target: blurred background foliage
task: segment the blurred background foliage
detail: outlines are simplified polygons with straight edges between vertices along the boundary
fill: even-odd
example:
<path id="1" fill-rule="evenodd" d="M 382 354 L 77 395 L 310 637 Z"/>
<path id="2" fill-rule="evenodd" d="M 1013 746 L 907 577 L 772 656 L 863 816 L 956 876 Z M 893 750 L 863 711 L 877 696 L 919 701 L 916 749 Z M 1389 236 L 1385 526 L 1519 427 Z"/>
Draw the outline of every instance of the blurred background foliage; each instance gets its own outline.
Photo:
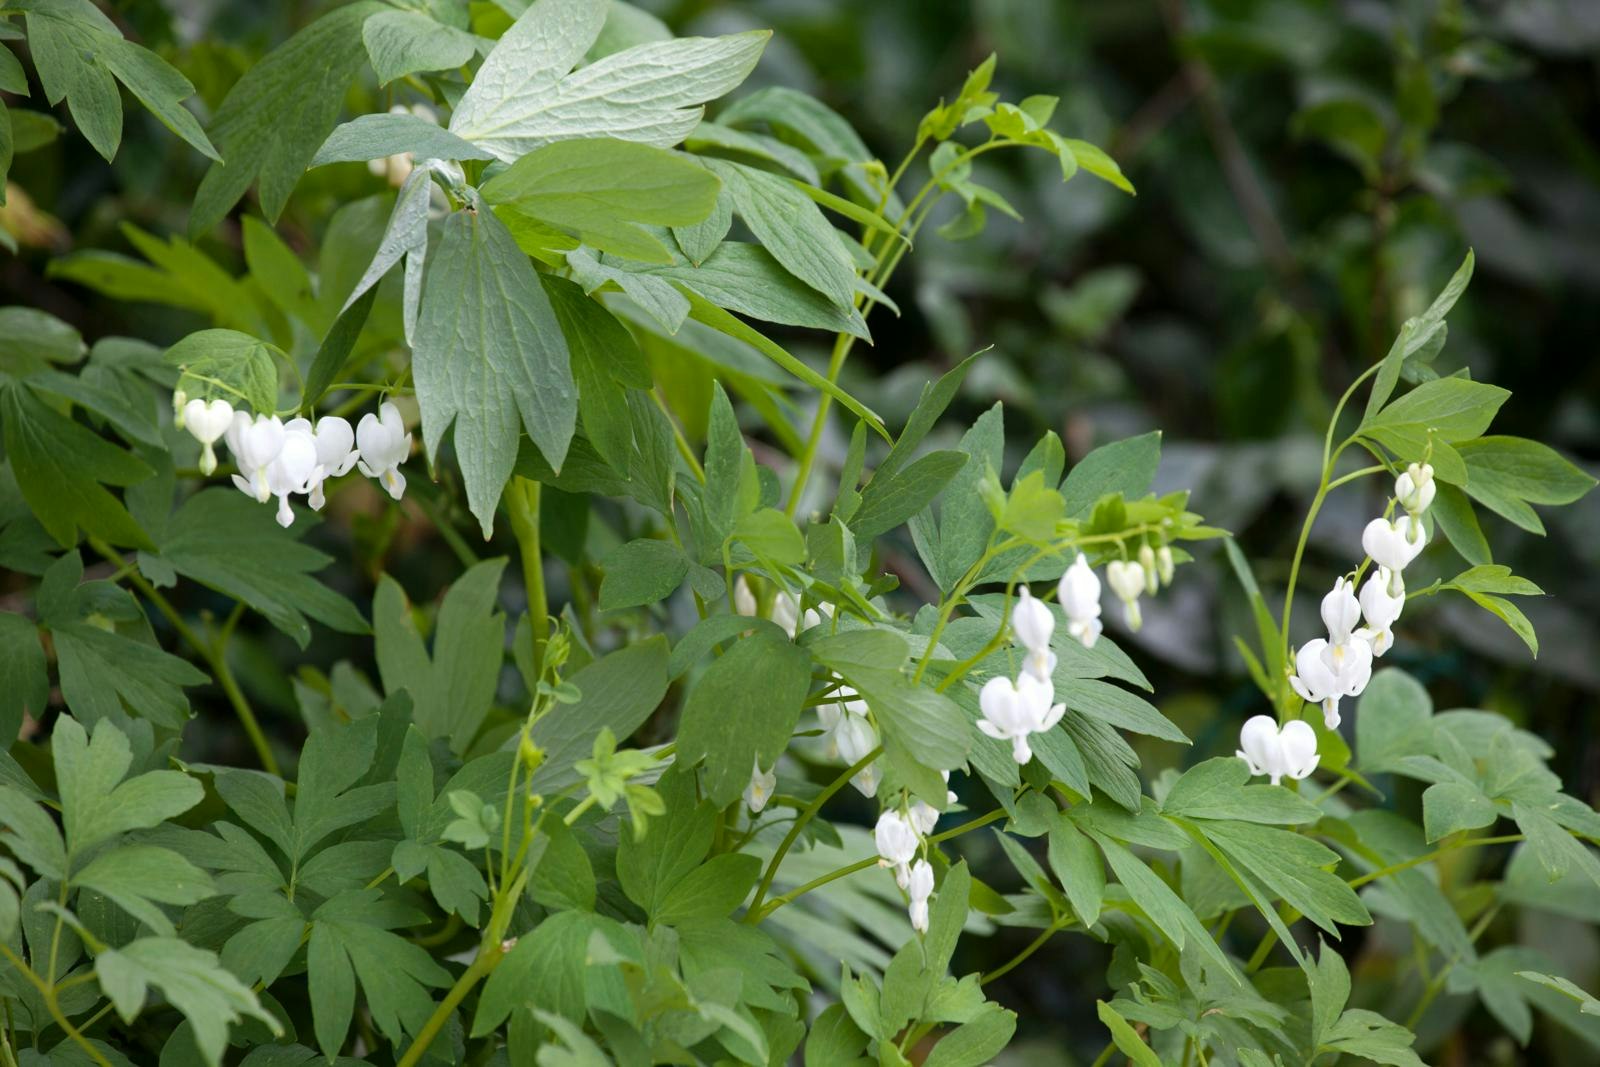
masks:
<path id="1" fill-rule="evenodd" d="M 1495 429 L 1543 439 L 1600 473 L 1600 4 L 1590 0 L 876 0 L 639 0 L 682 35 L 770 27 L 778 32 L 750 84 L 801 87 L 840 111 L 891 166 L 907 148 L 920 116 L 991 52 L 1000 55 L 995 87 L 1009 100 L 1039 92 L 1061 96 L 1055 127 L 1107 147 L 1140 191 L 1136 200 L 1088 179 L 1062 185 L 1055 160 L 1031 152 L 989 157 L 978 169 L 1026 221 L 999 218 L 968 241 L 924 237 L 889 289 L 903 316 L 874 318 L 875 346 L 856 348 L 844 384 L 898 426 L 928 379 L 987 344 L 945 432 L 951 442 L 982 408 L 1003 400 L 1013 463 L 1048 429 L 1058 432 L 1075 458 L 1096 444 L 1157 428 L 1166 433 L 1158 490 L 1193 488 L 1195 508 L 1239 537 L 1268 585 L 1281 578 L 1312 488 L 1330 402 L 1475 248 L 1479 267 L 1438 365 L 1513 389 Z M 1550 740 L 1569 792 L 1600 804 L 1600 740 L 1593 726 L 1600 666 L 1600 493 L 1551 515 L 1543 538 L 1483 514 L 1502 561 L 1557 595 L 1525 606 L 1542 639 L 1538 662 L 1490 615 L 1440 597 L 1417 602 L 1395 657 L 1430 687 L 1437 707 L 1492 707 Z M 116 333 L 165 344 L 208 322 L 223 293 L 198 270 L 191 309 L 108 299 L 72 282 L 60 264 L 90 248 L 137 256 L 131 225 L 159 236 L 181 234 L 204 160 L 133 108 L 124 149 L 108 166 L 79 138 L 29 131 L 42 145 L 17 157 L 0 223 L 22 248 L 0 258 L 0 302 L 38 305 L 79 326 L 88 341 Z M 1230 643 L 1249 623 L 1220 553 L 1211 554 L 1149 608 L 1138 645 L 1164 710 L 1197 741 L 1193 754 L 1159 742 L 1140 743 L 1147 773 L 1233 749 L 1239 722 L 1261 708 Z M 312 539 L 356 565 L 326 573 L 361 603 L 381 565 L 421 598 L 458 572 L 457 556 L 513 552 L 513 544 L 477 546 L 446 468 L 436 488 L 420 477 L 403 513 L 351 494 Z M 129 0 L 116 11 L 129 35 L 175 61 L 212 109 L 252 58 L 322 10 L 316 2 Z M 1092 1006 L 1108 961 L 1087 938 L 1059 938 L 995 993 L 1023 1016 L 1014 1063 L 1073 1063 L 1100 1047 Z M 322 271 L 359 270 L 385 185 L 358 164 L 315 170 L 300 186 L 278 232 Z M 325 632 L 305 656 L 263 626 L 239 647 L 239 670 L 292 734 L 310 693 L 359 700 L 359 673 L 331 665 L 363 648 Z M 1546 1026 L 1523 1052 L 1447 987 L 1418 1028 L 1431 1063 L 1595 1062 L 1600 1046 Z M 1533 944 L 1592 990 L 1600 977 L 1597 894 L 1557 885 L 1498 939 Z M 1315 530 L 1304 589 L 1324 588 L 1350 559 L 1378 486 L 1336 493 Z M 1392 963 L 1410 939 L 1385 921 L 1363 933 L 1353 970 L 1364 998 L 1413 1003 L 1419 991 L 1387 989 Z M 555 506 L 547 541 L 558 550 L 623 538 Z M 233 218 L 198 246 L 234 274 L 244 269 L 242 232 Z M 963 942 L 970 971 L 1010 958 L 1027 931 Z M 207 757 L 226 756 L 234 742 L 225 727 L 188 732 Z M 928 588 L 909 552 L 884 558 L 913 595 Z M 1423 557 L 1424 581 L 1462 569 L 1442 547 Z M 395 343 L 397 308 L 375 317 L 366 344 Z M 376 110 L 390 101 L 367 84 L 352 89 L 351 110 Z M 847 439 L 836 425 L 823 457 L 837 465 Z M 1308 628 L 1317 615 L 1309 599 L 1294 616 Z M 556 601 L 574 587 L 554 576 Z"/>

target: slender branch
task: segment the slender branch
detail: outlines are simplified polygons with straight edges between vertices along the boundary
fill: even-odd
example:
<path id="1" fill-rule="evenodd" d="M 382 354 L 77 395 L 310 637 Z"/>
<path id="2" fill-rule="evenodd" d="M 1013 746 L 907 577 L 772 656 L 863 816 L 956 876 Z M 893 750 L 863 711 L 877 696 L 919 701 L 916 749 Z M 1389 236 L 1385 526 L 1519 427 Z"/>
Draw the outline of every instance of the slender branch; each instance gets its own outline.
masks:
<path id="1" fill-rule="evenodd" d="M 783 860 L 803 829 L 820 810 L 824 804 L 858 773 L 863 770 L 882 754 L 881 744 L 854 764 L 847 768 L 816 796 L 800 814 L 776 850 L 764 874 L 744 921 L 748 923 L 758 922 L 761 914 L 761 905 Z"/>
<path id="2" fill-rule="evenodd" d="M 4 942 L 0 942 L 0 951 L 16 970 L 35 986 L 56 1024 L 100 1067 L 112 1067 L 109 1062 L 78 1028 L 73 1025 L 59 1006 L 56 987 L 43 979 L 23 960 L 12 951 Z"/>
<path id="3" fill-rule="evenodd" d="M 418 1033 L 412 1045 L 396 1063 L 396 1067 L 413 1067 L 422 1057 L 456 1008 L 480 980 L 490 974 L 504 957 L 504 952 L 497 942 L 488 942 L 481 947 L 478 956 L 454 984 Z"/>
<path id="4" fill-rule="evenodd" d="M 1047 943 L 1055 934 L 1065 927 L 1066 923 L 1058 918 L 1041 931 L 1038 936 L 1009 961 L 981 976 L 978 984 L 986 985 L 1005 975 L 1028 959 Z"/>
<path id="5" fill-rule="evenodd" d="M 521 476 L 514 476 L 507 490 L 506 497 L 514 535 L 519 547 L 532 633 L 532 659 L 534 678 L 541 676 L 545 645 L 549 638 L 549 611 L 545 587 L 541 541 L 541 483 Z"/>

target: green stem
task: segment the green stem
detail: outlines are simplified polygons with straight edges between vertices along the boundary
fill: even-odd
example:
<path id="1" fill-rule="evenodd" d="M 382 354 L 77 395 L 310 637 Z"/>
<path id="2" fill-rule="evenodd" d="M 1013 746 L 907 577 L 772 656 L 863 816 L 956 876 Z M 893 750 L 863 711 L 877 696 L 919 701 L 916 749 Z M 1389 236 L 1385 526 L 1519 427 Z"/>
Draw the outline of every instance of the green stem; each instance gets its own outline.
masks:
<path id="1" fill-rule="evenodd" d="M 412 1045 L 396 1063 L 396 1067 L 413 1067 L 421 1058 L 455 1010 L 477 983 L 493 971 L 505 954 L 498 943 L 490 942 L 480 947 L 479 955 L 454 984 L 418 1033 Z"/>
<path id="2" fill-rule="evenodd" d="M 704 470 L 675 418 L 657 389 L 651 388 L 650 396 L 665 418 L 673 433 L 675 445 L 681 457 L 699 482 L 703 484 L 705 480 Z"/>
<path id="3" fill-rule="evenodd" d="M 0 952 L 38 991 L 53 1019 L 68 1037 L 81 1047 L 94 1063 L 102 1067 L 111 1067 L 110 1063 L 66 1016 L 59 1006 L 54 985 L 45 981 L 23 960 L 19 957 L 4 943 L 0 941 Z"/>
<path id="4" fill-rule="evenodd" d="M 535 678 L 541 675 L 545 644 L 549 638 L 549 614 L 542 562 L 540 518 L 541 486 L 540 482 L 514 475 L 506 494 L 514 535 L 518 543 L 526 590 L 533 645 L 532 658 Z"/>
<path id="5" fill-rule="evenodd" d="M 1064 928 L 1065 923 L 1058 919 L 1042 930 L 1037 937 L 1010 960 L 997 968 L 981 976 L 979 985 L 986 985 L 1005 975 L 1028 959 L 1047 943 L 1057 932 Z"/>
<path id="6" fill-rule="evenodd" d="M 831 882 L 877 865 L 877 856 L 857 861 L 818 877 L 783 895 L 772 899 L 762 908 L 754 921 L 759 923 L 781 907 L 818 888 Z M 930 845 L 938 844 L 1006 817 L 1006 810 L 1001 808 L 926 839 Z M 757 909 L 752 905 L 752 913 Z"/>
<path id="7" fill-rule="evenodd" d="M 882 754 L 881 744 L 854 764 L 847 768 L 816 796 L 800 814 L 776 850 L 764 874 L 744 921 L 748 923 L 758 922 L 761 915 L 761 905 L 783 860 L 803 829 L 820 810 L 827 801 L 848 783 L 853 776 L 863 770 Z"/>

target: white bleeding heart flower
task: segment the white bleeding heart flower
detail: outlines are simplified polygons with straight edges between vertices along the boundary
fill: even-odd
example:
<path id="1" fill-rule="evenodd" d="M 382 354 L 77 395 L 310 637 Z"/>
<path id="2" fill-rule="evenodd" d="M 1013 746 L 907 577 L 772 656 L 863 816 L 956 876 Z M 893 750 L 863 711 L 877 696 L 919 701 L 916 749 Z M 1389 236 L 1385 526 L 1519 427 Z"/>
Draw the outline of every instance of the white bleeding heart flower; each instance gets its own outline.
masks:
<path id="1" fill-rule="evenodd" d="M 397 407 L 388 401 L 381 405 L 378 416 L 369 412 L 362 417 L 356 429 L 356 439 L 359 452 L 358 467 L 364 475 L 377 479 L 394 500 L 402 499 L 406 482 L 398 467 L 409 458 L 412 445 L 412 435 L 405 430 L 404 422 Z"/>
<path id="2" fill-rule="evenodd" d="M 224 434 L 240 472 L 233 476 L 233 483 L 243 492 L 264 504 L 274 493 L 269 473 L 285 444 L 285 427 L 277 416 L 258 416 L 253 420 L 243 412 L 235 413 L 233 424 Z M 314 445 L 312 455 L 314 466 Z"/>
<path id="3" fill-rule="evenodd" d="M 1341 644 L 1333 644 L 1323 638 L 1305 642 L 1296 654 L 1296 673 L 1289 678 L 1294 691 L 1308 702 L 1322 705 L 1326 727 L 1331 730 L 1340 725 L 1339 702 L 1341 698 L 1359 696 L 1372 676 L 1372 649 L 1363 638 L 1353 635 L 1350 640 Z"/>
<path id="4" fill-rule="evenodd" d="M 833 732 L 833 742 L 836 746 L 840 758 L 848 765 L 853 765 L 865 759 L 878 747 L 879 739 L 876 731 L 869 719 L 861 715 L 847 713 L 842 714 Z"/>
<path id="5" fill-rule="evenodd" d="M 1145 589 L 1145 572 L 1137 562 L 1114 560 L 1106 568 L 1107 581 L 1112 591 L 1124 603 L 1125 619 L 1129 629 L 1137 631 L 1142 626 L 1142 619 L 1139 598 Z"/>
<path id="6" fill-rule="evenodd" d="M 932 832 L 940 816 L 940 812 L 932 806 L 921 800 L 915 800 L 908 809 L 907 815 L 913 826 L 921 836 L 927 836 Z"/>
<path id="7" fill-rule="evenodd" d="M 1412 516 L 1419 515 L 1427 510 L 1435 498 L 1437 487 L 1434 481 L 1434 469 L 1428 464 L 1411 463 L 1396 479 L 1394 495 L 1401 507 Z"/>
<path id="8" fill-rule="evenodd" d="M 897 882 L 902 889 L 907 888 L 910 872 L 910 863 L 917 853 L 921 843 L 921 837 L 907 817 L 895 810 L 888 810 L 881 814 L 874 830 L 875 845 L 879 856 L 879 866 L 894 869 Z"/>
<path id="9" fill-rule="evenodd" d="M 1366 639 L 1375 657 L 1381 657 L 1393 644 L 1393 625 L 1401 615 L 1406 601 L 1403 579 L 1399 573 L 1379 566 L 1362 587 L 1359 599 L 1365 624 L 1355 635 Z"/>
<path id="10" fill-rule="evenodd" d="M 308 503 L 315 510 L 321 510 L 325 503 L 323 484 L 328 478 L 343 476 L 355 465 L 360 455 L 354 446 L 355 434 L 348 421 L 338 416 L 327 416 L 317 421 L 313 435 L 317 454 L 317 470 L 311 484 Z"/>
<path id="11" fill-rule="evenodd" d="M 1353 631 L 1360 621 L 1361 607 L 1355 595 L 1353 586 L 1347 578 L 1340 577 L 1331 591 L 1321 601 L 1321 616 L 1329 634 L 1329 641 L 1334 644 L 1341 644 L 1349 641 Z"/>
<path id="12" fill-rule="evenodd" d="M 220 398 L 207 401 L 196 398 L 187 401 L 182 410 L 182 419 L 178 423 L 202 444 L 202 453 L 199 466 L 202 473 L 208 475 L 214 472 L 216 465 L 214 443 L 223 438 L 233 424 L 234 410 L 229 402 Z"/>
<path id="13" fill-rule="evenodd" d="M 1047 680 L 1052 676 L 1056 663 L 1056 656 L 1049 646 L 1055 623 L 1054 616 L 1045 604 L 1033 596 L 1026 586 L 1020 589 L 1011 614 L 1011 627 L 1019 642 L 1027 651 L 1024 661 L 1024 670 L 1042 680 Z"/>
<path id="14" fill-rule="evenodd" d="M 979 730 L 993 739 L 1011 741 L 1014 758 L 1019 765 L 1026 765 L 1033 758 L 1028 736 L 1050 729 L 1059 722 L 1065 710 L 1064 704 L 1053 704 L 1053 685 L 1024 671 L 1015 681 L 1002 676 L 989 680 L 980 691 L 980 707 L 983 717 L 977 723 Z"/>
<path id="15" fill-rule="evenodd" d="M 826 604 L 821 605 L 821 610 L 808 608 L 803 613 L 799 612 L 798 602 L 792 594 L 779 590 L 774 598 L 771 614 L 771 620 L 783 629 L 792 640 L 797 634 L 820 624 L 824 617 L 831 617 L 831 606 Z"/>
<path id="16" fill-rule="evenodd" d="M 289 495 L 309 493 L 318 468 L 315 438 L 309 430 L 297 428 L 292 431 L 285 426 L 282 446 L 266 473 L 271 494 L 280 500 L 275 520 L 285 528 L 293 524 L 294 515 L 289 503 Z"/>
<path id="17" fill-rule="evenodd" d="M 874 798 L 881 782 L 882 773 L 878 763 L 874 762 L 861 770 L 851 779 L 851 783 L 861 795 L 867 798 Z"/>
<path id="18" fill-rule="evenodd" d="M 1235 754 L 1245 761 L 1252 775 L 1268 775 L 1273 786 L 1279 784 L 1281 778 L 1286 776 L 1298 780 L 1308 777 L 1316 767 L 1320 758 L 1316 750 L 1316 736 L 1312 726 L 1301 720 L 1293 720 L 1280 728 L 1273 718 L 1262 714 L 1248 719 L 1241 729 L 1240 748 Z"/>
<path id="19" fill-rule="evenodd" d="M 756 617 L 759 612 L 759 604 L 745 576 L 741 573 L 735 580 L 733 588 L 733 607 L 737 614 L 748 617 Z"/>
<path id="20" fill-rule="evenodd" d="M 1067 634 L 1086 648 L 1092 648 L 1102 631 L 1101 615 L 1101 581 L 1080 552 L 1074 562 L 1063 575 L 1058 585 L 1058 600 L 1067 619 Z"/>
<path id="21" fill-rule="evenodd" d="M 753 765 L 752 777 L 743 794 L 743 798 L 746 804 L 753 813 L 759 813 L 764 809 L 776 786 L 775 766 L 772 770 L 763 772 L 757 759 Z"/>
<path id="22" fill-rule="evenodd" d="M 1421 522 L 1408 515 L 1402 515 L 1392 521 L 1380 517 L 1372 520 L 1365 528 L 1362 535 L 1362 548 L 1378 564 L 1397 574 L 1412 562 L 1425 546 L 1427 538 Z"/>
<path id="23" fill-rule="evenodd" d="M 911 924 L 918 933 L 926 933 L 929 925 L 929 909 L 928 902 L 932 895 L 934 886 L 934 878 L 932 866 L 925 859 L 917 859 L 910 869 L 907 887 L 909 902 L 908 912 Z"/>

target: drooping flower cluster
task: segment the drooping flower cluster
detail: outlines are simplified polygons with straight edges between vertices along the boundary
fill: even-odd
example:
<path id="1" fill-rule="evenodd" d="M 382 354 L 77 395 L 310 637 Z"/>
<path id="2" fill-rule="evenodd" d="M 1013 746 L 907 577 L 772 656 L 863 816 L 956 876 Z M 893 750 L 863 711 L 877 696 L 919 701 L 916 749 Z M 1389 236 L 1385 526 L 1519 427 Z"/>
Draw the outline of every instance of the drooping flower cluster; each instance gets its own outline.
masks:
<path id="1" fill-rule="evenodd" d="M 1371 678 L 1374 658 L 1383 656 L 1394 644 L 1393 628 L 1407 600 L 1402 573 L 1427 544 L 1423 516 L 1437 493 L 1430 464 L 1414 462 L 1396 478 L 1394 498 L 1404 514 L 1392 519 L 1381 516 L 1372 520 L 1363 530 L 1362 546 L 1375 566 L 1356 596 L 1354 580 L 1342 575 L 1321 602 L 1321 616 L 1329 636 L 1305 642 L 1295 654 L 1295 672 L 1288 678 L 1293 689 L 1305 701 L 1321 705 L 1326 728 L 1335 730 L 1341 723 L 1340 699 L 1361 695 Z M 1275 785 L 1284 775 L 1297 780 L 1310 774 L 1318 762 L 1315 732 L 1303 721 L 1290 721 L 1279 730 L 1274 719 L 1259 715 L 1243 724 L 1239 757 L 1245 760 L 1252 774 L 1267 774 Z"/>
<path id="2" fill-rule="evenodd" d="M 923 840 L 932 824 L 920 821 L 916 807 L 906 813 L 890 809 L 882 813 L 875 827 L 874 836 L 880 866 L 893 869 L 898 886 L 908 894 L 908 913 L 913 928 L 919 932 L 927 932 L 929 915 L 928 904 L 933 892 L 933 870 L 928 861 L 918 855 L 923 845 Z"/>
<path id="3" fill-rule="evenodd" d="M 1392 628 L 1403 609 L 1406 595 L 1401 571 L 1415 559 L 1427 542 L 1422 517 L 1436 494 L 1431 465 L 1412 463 L 1395 481 L 1395 499 L 1406 513 L 1392 520 L 1382 516 L 1372 520 L 1363 531 L 1362 547 L 1377 566 L 1356 597 L 1352 580 L 1342 576 L 1322 601 L 1321 613 L 1329 636 L 1309 641 L 1297 651 L 1291 685 L 1304 700 L 1322 705 L 1326 728 L 1335 729 L 1340 723 L 1339 703 L 1342 698 L 1360 696 L 1371 677 L 1373 657 L 1382 656 L 1393 644 Z"/>
<path id="4" fill-rule="evenodd" d="M 1025 651 L 1022 670 L 1015 680 L 1002 676 L 990 679 L 980 691 L 979 700 L 982 716 L 977 727 L 990 738 L 1011 741 L 1013 757 L 1020 766 L 1033 759 L 1029 736 L 1051 729 L 1059 722 L 1065 710 L 1064 704 L 1055 704 L 1052 676 L 1057 659 L 1049 646 L 1055 623 L 1054 615 L 1023 586 L 1012 612 L 1012 630 Z"/>
<path id="5" fill-rule="evenodd" d="M 409 456 L 412 439 L 396 406 L 385 402 L 377 415 L 366 413 L 355 430 L 340 416 L 325 416 L 314 423 L 301 417 L 285 423 L 279 417 L 235 411 L 226 400 L 185 399 L 180 392 L 173 398 L 178 420 L 203 446 L 199 469 L 206 475 L 216 470 L 215 442 L 223 440 L 239 468 L 231 479 L 238 489 L 262 503 L 278 498 L 277 522 L 287 528 L 295 520 L 289 497 L 304 494 L 311 509 L 320 510 L 325 504 L 324 482 L 358 466 L 362 473 L 375 479 L 398 501 L 403 495 L 406 480 L 398 468 Z"/>

